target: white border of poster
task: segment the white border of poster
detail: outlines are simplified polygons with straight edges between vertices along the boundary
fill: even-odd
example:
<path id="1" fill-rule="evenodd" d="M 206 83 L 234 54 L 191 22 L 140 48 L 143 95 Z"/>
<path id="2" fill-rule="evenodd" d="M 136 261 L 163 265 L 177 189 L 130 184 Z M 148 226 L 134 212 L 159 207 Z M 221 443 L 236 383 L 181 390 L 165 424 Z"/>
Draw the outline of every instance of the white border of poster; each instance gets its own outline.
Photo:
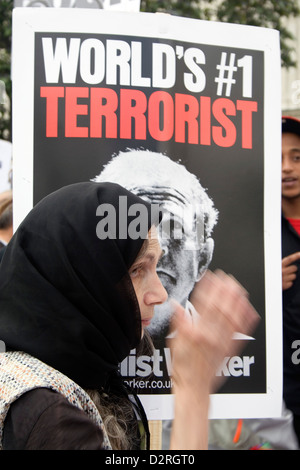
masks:
<path id="1" fill-rule="evenodd" d="M 15 0 L 14 3 L 15 7 L 43 7 L 56 8 L 93 8 L 109 10 L 128 11 L 133 11 L 138 12 L 140 9 L 140 0 L 71 0 L 67 1 L 63 0 Z"/>
<path id="2" fill-rule="evenodd" d="M 281 315 L 281 227 L 280 223 L 281 207 L 280 189 L 281 185 L 281 107 L 279 33 L 273 30 L 221 23 L 189 20 L 189 27 L 183 29 L 180 18 L 162 14 L 127 13 L 90 10 L 15 8 L 13 16 L 13 60 L 12 67 L 13 89 L 13 135 L 14 161 L 13 176 L 15 229 L 33 206 L 33 135 L 34 69 L 34 36 L 36 32 L 99 33 L 99 21 L 101 17 L 101 33 L 139 36 L 175 39 L 198 43 L 200 34 L 202 44 L 244 48 L 263 52 L 265 61 L 264 106 L 264 133 L 265 137 L 264 162 L 265 173 L 264 188 L 264 236 L 265 258 L 266 340 L 267 385 L 265 394 L 212 394 L 210 418 L 246 418 L 275 417 L 280 415 L 282 402 L 282 356 Z M 171 419 L 173 411 L 173 397 L 169 395 L 156 395 L 154 399 L 150 394 L 141 396 L 149 419 Z"/>

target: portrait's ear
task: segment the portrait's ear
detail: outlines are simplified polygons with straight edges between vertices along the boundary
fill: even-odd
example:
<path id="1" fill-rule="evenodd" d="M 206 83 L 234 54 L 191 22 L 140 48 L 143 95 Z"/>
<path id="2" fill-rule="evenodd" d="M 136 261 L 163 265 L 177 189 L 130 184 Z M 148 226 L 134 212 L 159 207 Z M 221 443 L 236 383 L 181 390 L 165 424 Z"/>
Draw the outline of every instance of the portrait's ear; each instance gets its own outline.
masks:
<path id="1" fill-rule="evenodd" d="M 212 259 L 214 248 L 214 241 L 212 238 L 208 238 L 204 244 L 203 245 L 201 249 L 200 257 L 198 267 L 198 274 L 197 281 L 200 280 L 208 268 L 210 263 Z"/>

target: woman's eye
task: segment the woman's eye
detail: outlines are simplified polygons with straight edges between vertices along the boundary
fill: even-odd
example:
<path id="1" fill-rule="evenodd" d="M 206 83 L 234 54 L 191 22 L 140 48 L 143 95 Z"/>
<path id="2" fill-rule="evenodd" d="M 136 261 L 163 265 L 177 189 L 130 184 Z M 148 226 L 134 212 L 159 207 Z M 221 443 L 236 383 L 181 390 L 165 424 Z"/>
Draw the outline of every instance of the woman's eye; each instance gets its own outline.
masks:
<path id="1" fill-rule="evenodd" d="M 130 276 L 133 277 L 135 277 L 139 275 L 142 269 L 141 266 L 138 266 L 134 268 L 130 271 Z"/>

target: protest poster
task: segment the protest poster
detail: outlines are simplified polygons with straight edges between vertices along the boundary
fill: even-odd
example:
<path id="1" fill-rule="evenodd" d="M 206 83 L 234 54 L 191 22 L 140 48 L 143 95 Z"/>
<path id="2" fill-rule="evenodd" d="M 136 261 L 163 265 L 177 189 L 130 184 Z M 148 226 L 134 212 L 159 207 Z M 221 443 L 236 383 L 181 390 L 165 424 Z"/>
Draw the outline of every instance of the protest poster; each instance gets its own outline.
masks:
<path id="1" fill-rule="evenodd" d="M 174 247 L 181 264 L 173 263 L 171 245 L 165 247 L 169 262 L 158 267 L 161 279 L 171 289 L 188 292 L 200 273 L 199 255 L 210 269 L 220 268 L 236 277 L 245 287 L 261 318 L 259 326 L 250 339 L 237 333 L 236 341 L 242 341 L 244 348 L 240 356 L 225 357 L 218 375 L 227 379 L 225 383 L 211 398 L 211 418 L 246 418 L 271 417 L 280 415 L 282 398 L 280 196 L 281 134 L 280 95 L 280 57 L 278 32 L 267 29 L 202 21 L 159 14 L 99 11 L 95 10 L 20 8 L 13 12 L 13 106 L 15 227 L 19 224 L 31 207 L 49 193 L 67 184 L 109 177 L 127 186 L 146 198 L 163 203 L 174 231 L 185 223 L 176 207 L 187 207 L 196 193 L 199 181 L 207 199 L 199 204 L 202 216 L 201 235 L 210 227 L 204 238 L 189 246 L 185 232 L 185 248 Z M 172 419 L 171 356 L 163 334 L 155 338 L 155 354 L 138 358 L 133 350 L 120 366 L 121 374 L 139 394 L 150 420 Z M 182 171 L 185 176 L 175 176 L 174 165 Z M 114 161 L 117 166 L 110 174 L 110 165 Z M 170 313 L 161 311 L 158 319 Z M 132 156 L 124 168 L 128 155 Z M 192 203 L 196 213 L 197 203 Z M 201 251 L 202 241 L 206 249 Z"/>

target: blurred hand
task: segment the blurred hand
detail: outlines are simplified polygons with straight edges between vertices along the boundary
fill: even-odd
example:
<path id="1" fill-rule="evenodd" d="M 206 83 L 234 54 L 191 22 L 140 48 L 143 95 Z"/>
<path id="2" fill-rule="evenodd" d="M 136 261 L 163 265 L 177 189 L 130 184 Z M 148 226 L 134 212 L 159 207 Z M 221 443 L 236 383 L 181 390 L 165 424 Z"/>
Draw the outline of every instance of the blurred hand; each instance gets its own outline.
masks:
<path id="1" fill-rule="evenodd" d="M 175 400 L 174 417 L 171 436 L 171 449 L 192 450 L 208 449 L 208 422 L 209 396 L 216 386 L 216 374 L 225 356 L 235 355 L 238 351 L 240 342 L 233 339 L 234 332 L 238 332 L 249 335 L 258 323 L 259 316 L 249 302 L 246 291 L 236 280 L 220 271 L 214 273 L 208 272 L 197 284 L 192 293 L 191 300 L 199 315 L 193 321 L 186 314 L 183 308 L 177 304 L 173 318 L 173 327 L 176 331 L 176 337 L 169 342 L 172 353 L 172 368 L 173 390 L 175 394 Z"/>
<path id="2" fill-rule="evenodd" d="M 187 387 L 198 388 L 198 393 L 212 392 L 212 388 L 216 383 L 216 373 L 225 356 L 232 356 L 237 354 L 241 342 L 233 340 L 233 334 L 237 332 L 249 335 L 258 324 L 259 316 L 249 301 L 247 293 L 243 287 L 232 277 L 220 271 L 215 273 L 209 272 L 196 284 L 191 297 L 191 302 L 199 314 L 193 322 L 188 318 L 181 306 L 177 304 L 173 327 L 178 333 L 170 346 L 172 350 L 172 376 L 175 387 Z"/>

